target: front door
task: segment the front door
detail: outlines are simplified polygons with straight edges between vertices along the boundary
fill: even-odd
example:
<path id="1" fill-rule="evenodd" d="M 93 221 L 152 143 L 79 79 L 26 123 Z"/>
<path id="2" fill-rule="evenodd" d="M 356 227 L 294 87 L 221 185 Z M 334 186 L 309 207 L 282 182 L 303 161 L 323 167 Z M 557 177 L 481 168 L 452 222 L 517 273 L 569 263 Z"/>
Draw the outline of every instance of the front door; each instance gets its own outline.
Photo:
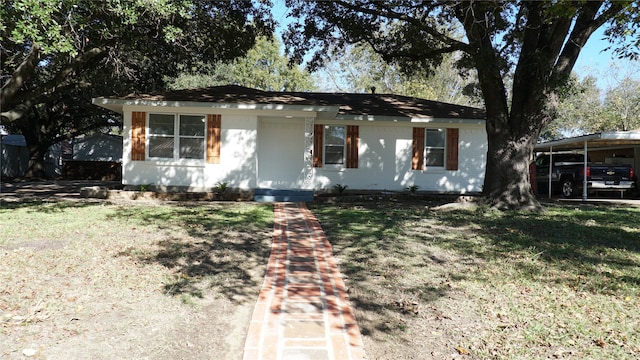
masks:
<path id="1" fill-rule="evenodd" d="M 304 162 L 305 146 L 304 119 L 260 119 L 258 130 L 258 188 L 287 189 L 298 189 L 303 188 L 305 163 Z"/>

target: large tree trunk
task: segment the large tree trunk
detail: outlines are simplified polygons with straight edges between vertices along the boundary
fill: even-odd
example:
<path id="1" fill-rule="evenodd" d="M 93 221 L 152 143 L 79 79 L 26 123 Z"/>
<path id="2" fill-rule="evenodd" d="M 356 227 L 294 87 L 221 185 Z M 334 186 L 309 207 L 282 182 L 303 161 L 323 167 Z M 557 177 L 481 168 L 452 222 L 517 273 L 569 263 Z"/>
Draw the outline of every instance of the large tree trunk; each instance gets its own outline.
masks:
<path id="1" fill-rule="evenodd" d="M 487 103 L 487 128 L 488 143 L 486 172 L 483 193 L 491 206 L 498 209 L 541 210 L 542 208 L 532 191 L 529 167 L 535 146 L 542 130 L 553 117 L 553 106 L 542 85 L 521 86 L 517 82 L 513 88 L 514 92 L 510 112 L 505 111 L 506 107 L 500 105 L 505 102 L 501 99 L 493 103 Z M 485 93 L 496 92 L 489 88 L 484 87 Z M 497 93 L 487 98 L 500 98 Z"/>
<path id="2" fill-rule="evenodd" d="M 33 178 L 40 179 L 48 177 L 45 170 L 45 156 L 52 143 L 46 137 L 48 128 L 40 122 L 37 113 L 33 113 L 31 117 L 23 117 L 15 123 L 25 139 L 30 155 L 27 170 L 25 174 L 25 178 Z"/>
<path id="3" fill-rule="evenodd" d="M 35 178 L 39 179 L 46 178 L 47 176 L 45 168 L 45 156 L 49 146 L 43 146 L 39 144 L 34 145 L 28 145 L 30 153 L 30 156 L 27 170 L 25 174 L 25 178 Z"/>
<path id="4" fill-rule="evenodd" d="M 523 34 L 524 40 L 513 76 L 512 97 L 509 102 L 503 79 L 503 69 L 500 65 L 501 58 L 495 48 L 490 35 L 490 24 L 483 14 L 489 14 L 493 6 L 487 2 L 464 2 L 459 11 L 458 16 L 466 31 L 469 41 L 469 53 L 473 59 L 478 73 L 479 84 L 483 94 L 487 116 L 487 126 L 488 146 L 486 172 L 483 193 L 490 206 L 499 209 L 515 209 L 538 210 L 542 209 L 531 189 L 529 166 L 535 144 L 542 130 L 553 118 L 554 104 L 549 101 L 552 97 L 551 93 L 562 81 L 560 74 L 551 79 L 555 62 L 562 47 L 564 36 L 550 36 L 549 33 L 565 34 L 569 31 L 571 19 L 559 19 L 551 24 L 544 19 L 545 4 L 541 2 L 532 2 L 527 4 L 528 11 L 527 26 Z"/>
<path id="5" fill-rule="evenodd" d="M 526 135 L 521 137 L 514 137 L 498 132 L 488 130 L 488 140 L 487 162 L 483 193 L 492 207 L 503 210 L 511 209 L 538 210 L 543 209 L 532 192 L 529 177 L 529 165 L 533 148 L 537 138 L 537 134 Z"/>

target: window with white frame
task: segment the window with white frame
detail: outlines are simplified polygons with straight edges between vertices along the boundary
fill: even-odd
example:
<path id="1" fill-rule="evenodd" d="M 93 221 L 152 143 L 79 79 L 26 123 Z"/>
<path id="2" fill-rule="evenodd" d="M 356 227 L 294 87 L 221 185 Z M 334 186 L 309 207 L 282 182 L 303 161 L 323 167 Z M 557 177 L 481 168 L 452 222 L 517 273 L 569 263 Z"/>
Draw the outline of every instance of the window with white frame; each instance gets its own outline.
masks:
<path id="1" fill-rule="evenodd" d="M 148 155 L 150 158 L 169 159 L 193 159 L 204 160 L 205 154 L 205 136 L 206 116 L 202 115 L 164 114 L 149 114 L 148 130 Z"/>
<path id="2" fill-rule="evenodd" d="M 445 142 L 446 130 L 444 129 L 427 128 L 425 131 L 425 167 L 445 167 Z"/>
<path id="3" fill-rule="evenodd" d="M 324 128 L 324 165 L 344 165 L 345 163 L 346 126 L 338 126 L 326 125 Z"/>

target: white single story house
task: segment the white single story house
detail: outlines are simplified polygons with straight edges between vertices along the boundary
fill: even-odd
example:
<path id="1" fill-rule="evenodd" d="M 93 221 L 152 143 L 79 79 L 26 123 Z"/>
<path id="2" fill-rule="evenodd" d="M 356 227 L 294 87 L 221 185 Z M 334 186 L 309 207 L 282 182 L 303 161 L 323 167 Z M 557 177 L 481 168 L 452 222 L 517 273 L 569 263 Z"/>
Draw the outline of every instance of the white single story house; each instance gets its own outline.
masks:
<path id="1" fill-rule="evenodd" d="M 276 92 L 263 91 L 237 86 L 220 86 L 201 89 L 173 91 L 155 95 L 136 94 L 118 98 L 99 97 L 92 100 L 94 104 L 122 114 L 124 127 L 122 180 L 124 185 L 152 185 L 164 187 L 179 187 L 194 191 L 216 188 L 217 183 L 226 183 L 229 187 L 244 190 L 267 189 L 330 190 L 337 184 L 346 185 L 349 189 L 402 191 L 410 186 L 418 186 L 421 191 L 452 193 L 479 193 L 484 182 L 487 146 L 484 111 L 480 109 L 402 96 L 383 94 Z"/>

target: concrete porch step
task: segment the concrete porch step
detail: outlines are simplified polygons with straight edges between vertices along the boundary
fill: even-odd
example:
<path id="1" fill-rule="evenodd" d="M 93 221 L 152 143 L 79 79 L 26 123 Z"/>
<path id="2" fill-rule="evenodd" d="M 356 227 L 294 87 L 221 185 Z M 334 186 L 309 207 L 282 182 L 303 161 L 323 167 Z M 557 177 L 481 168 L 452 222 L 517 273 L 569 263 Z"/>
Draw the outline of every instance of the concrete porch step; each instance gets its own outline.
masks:
<path id="1" fill-rule="evenodd" d="M 254 201 L 259 202 L 310 202 L 314 200 L 314 192 L 311 190 L 298 190 L 276 189 L 256 189 L 254 196 Z"/>

